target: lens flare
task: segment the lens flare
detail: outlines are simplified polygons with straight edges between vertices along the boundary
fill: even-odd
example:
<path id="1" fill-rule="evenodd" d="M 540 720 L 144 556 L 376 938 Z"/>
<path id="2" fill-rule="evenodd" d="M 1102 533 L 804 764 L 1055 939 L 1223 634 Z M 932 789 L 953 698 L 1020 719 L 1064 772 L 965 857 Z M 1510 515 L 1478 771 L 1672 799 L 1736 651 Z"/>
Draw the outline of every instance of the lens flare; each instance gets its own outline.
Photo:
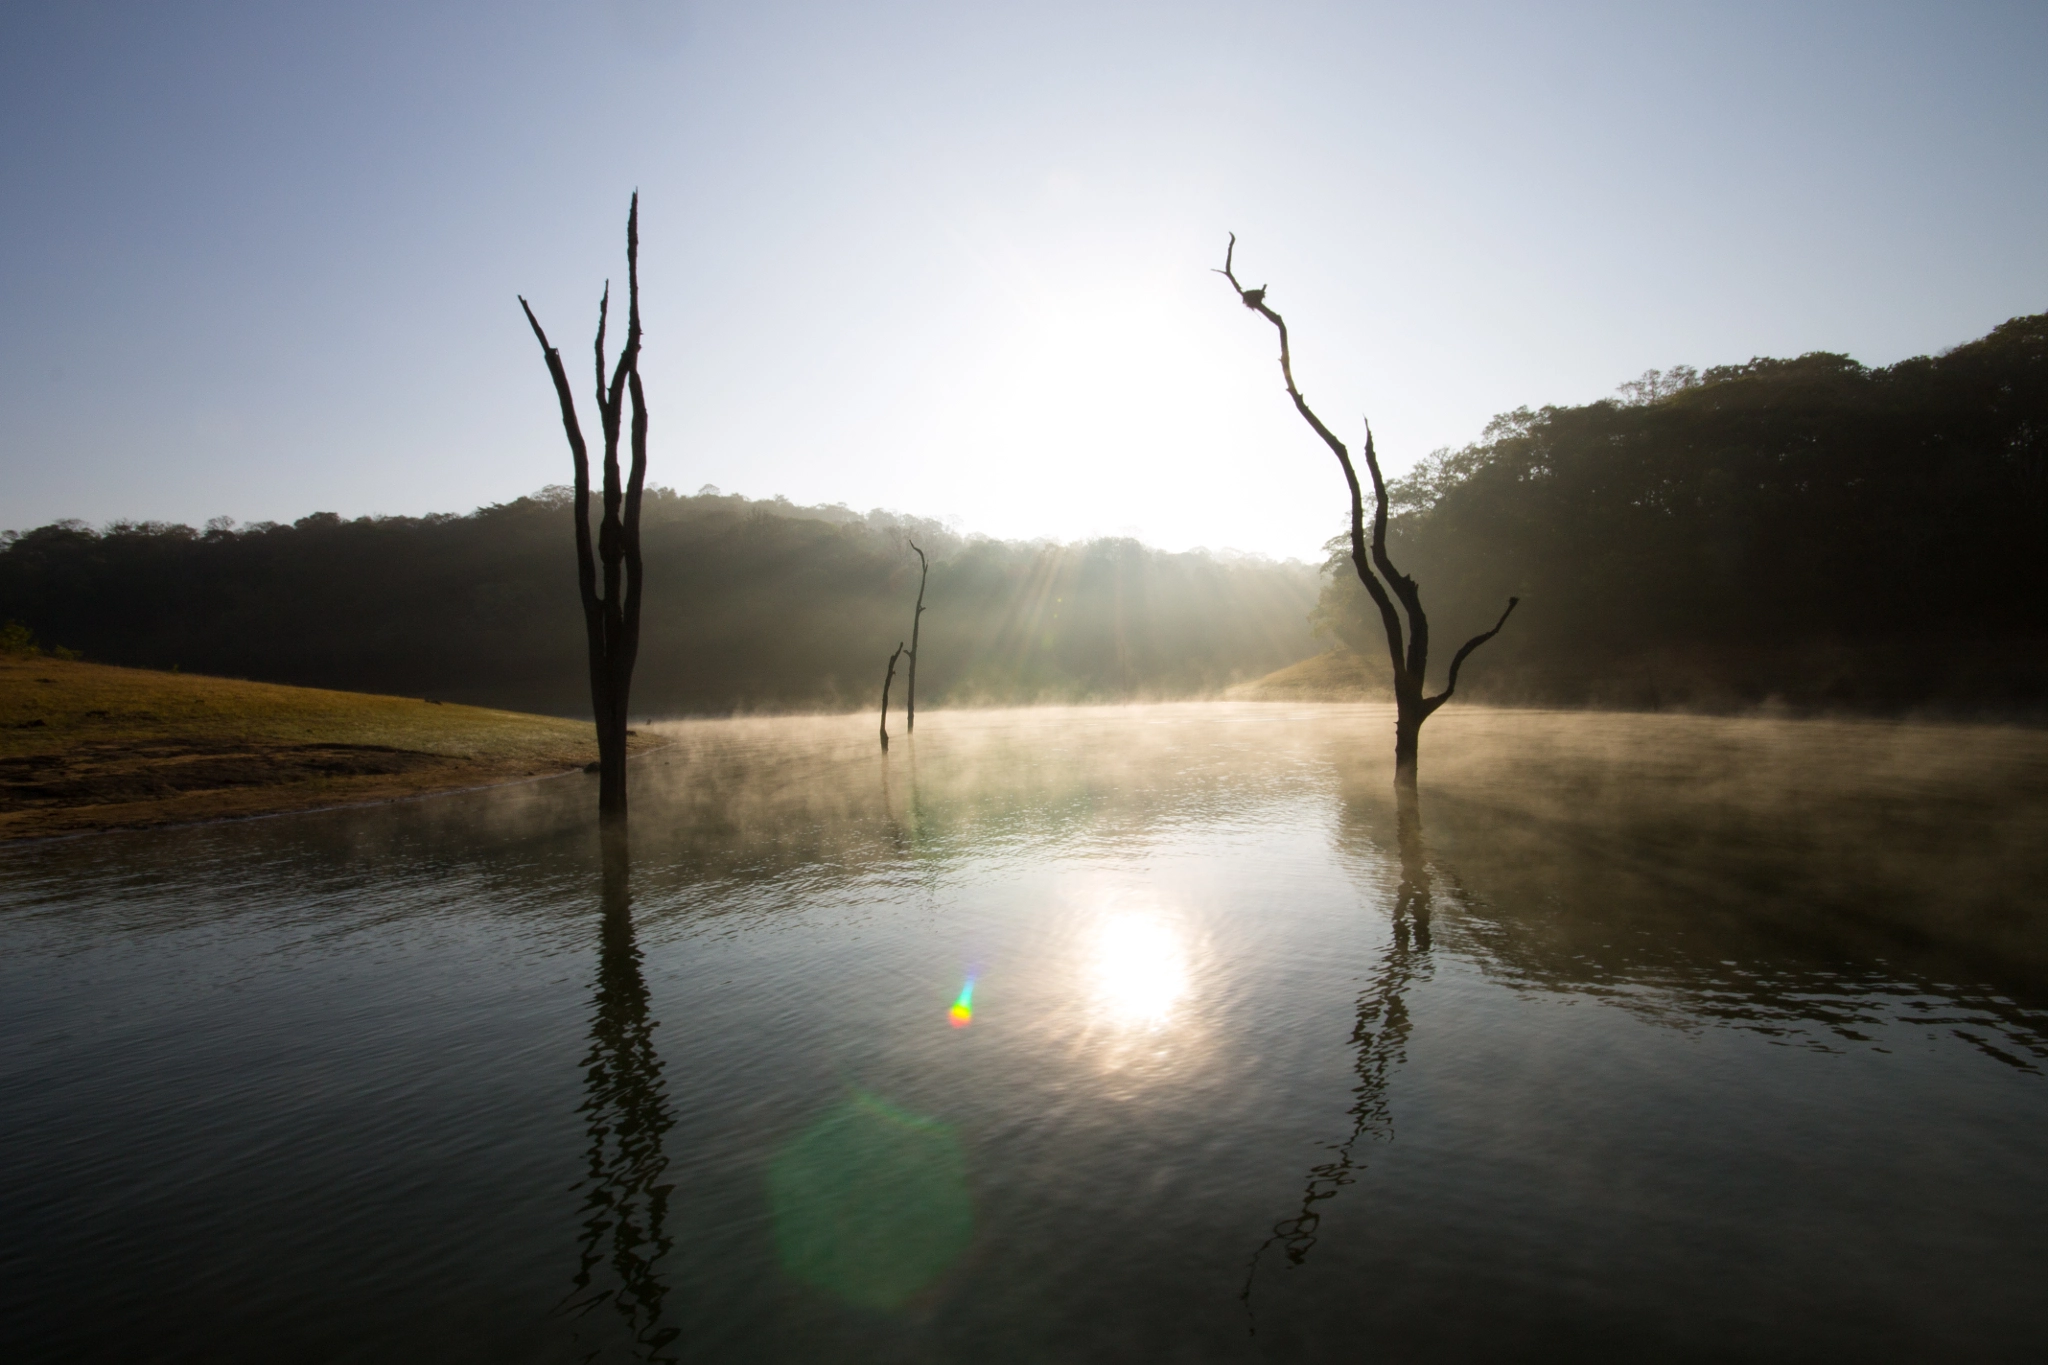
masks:
<path id="1" fill-rule="evenodd" d="M 962 990 L 948 1012 L 949 1019 L 952 1027 L 963 1028 L 969 1025 L 972 1019 L 972 997 L 976 978 L 969 976 L 966 980 Z"/>
<path id="2" fill-rule="evenodd" d="M 856 1093 L 783 1146 L 769 1165 L 767 1190 L 776 1248 L 783 1267 L 795 1279 L 859 1307 L 884 1310 L 900 1308 L 945 1272 L 973 1240 L 974 1208 L 968 1187 L 966 1157 L 950 1126 L 901 1109 L 876 1096 Z"/>

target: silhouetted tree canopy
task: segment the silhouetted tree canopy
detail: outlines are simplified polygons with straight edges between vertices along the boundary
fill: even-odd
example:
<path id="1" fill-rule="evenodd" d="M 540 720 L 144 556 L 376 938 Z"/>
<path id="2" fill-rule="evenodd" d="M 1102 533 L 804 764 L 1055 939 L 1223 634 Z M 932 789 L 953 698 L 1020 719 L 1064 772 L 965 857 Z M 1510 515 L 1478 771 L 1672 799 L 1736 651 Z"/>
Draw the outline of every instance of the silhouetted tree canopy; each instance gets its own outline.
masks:
<path id="1" fill-rule="evenodd" d="M 1835 353 L 1648 375 L 1623 387 L 1623 399 L 1505 413 L 1465 450 L 1437 452 L 1389 491 L 1398 515 L 1390 538 L 1431 593 L 1431 611 L 1450 633 L 1483 627 L 1508 593 L 1524 599 L 1517 629 L 1494 644 L 1473 696 L 1548 702 L 1743 704 L 1766 700 L 1882 708 L 1905 705 L 2032 706 L 2048 695 L 2048 314 L 2015 319 L 1953 351 L 1873 370 Z M 1377 616 L 1343 561 L 1340 536 L 1316 616 L 1318 627 L 1362 652 L 1376 647 Z"/>
<path id="2" fill-rule="evenodd" d="M 642 532 L 647 598 L 634 696 L 635 715 L 874 705 L 877 661 L 897 639 L 917 583 L 906 534 L 932 554 L 927 609 L 942 629 L 924 647 L 919 690 L 934 702 L 1012 702 L 1192 695 L 1258 676 L 1316 652 L 1306 618 L 1317 588 L 1312 566 L 1154 550 L 1127 539 L 1064 546 L 964 539 L 937 522 L 704 492 L 692 497 L 657 488 L 646 493 Z M 590 707 L 580 614 L 565 526 L 568 489 L 554 489 L 465 515 L 347 519 L 321 512 L 287 525 L 46 525 L 0 548 L 0 614 L 95 660 L 581 715 Z"/>

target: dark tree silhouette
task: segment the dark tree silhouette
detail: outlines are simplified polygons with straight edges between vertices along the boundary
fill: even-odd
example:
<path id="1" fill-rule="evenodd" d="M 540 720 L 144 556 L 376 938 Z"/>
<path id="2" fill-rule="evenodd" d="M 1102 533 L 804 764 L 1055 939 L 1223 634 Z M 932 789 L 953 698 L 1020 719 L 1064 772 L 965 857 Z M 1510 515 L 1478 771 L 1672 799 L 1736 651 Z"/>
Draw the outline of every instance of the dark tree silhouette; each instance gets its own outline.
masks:
<path id="1" fill-rule="evenodd" d="M 919 634 L 922 613 L 925 609 L 923 602 L 929 566 L 925 552 L 912 541 L 907 541 L 911 549 L 919 555 L 921 566 L 920 586 L 913 618 L 913 632 L 910 643 L 907 687 L 906 732 L 914 732 L 915 700 Z"/>
<path id="2" fill-rule="evenodd" d="M 1497 635 L 1519 600 L 1512 596 L 1494 628 L 1467 641 L 1453 657 L 1444 691 L 1432 697 L 1424 694 L 1429 651 L 1429 626 L 1416 581 L 1396 570 L 1385 549 L 1389 502 L 1368 423 L 1363 451 L 1375 492 L 1375 512 L 1368 556 L 1361 486 L 1347 447 L 1308 406 L 1292 375 L 1288 333 L 1283 318 L 1265 303 L 1266 288 L 1245 289 L 1234 274 L 1235 234 L 1231 234 L 1224 267 L 1220 270 L 1247 308 L 1258 313 L 1276 326 L 1280 347 L 1279 360 L 1287 393 L 1299 414 L 1336 456 L 1349 487 L 1351 559 L 1358 576 L 1378 610 L 1386 636 L 1396 696 L 1395 780 L 1397 787 L 1414 788 L 1416 780 L 1419 731 L 1424 721 L 1453 696 L 1462 664 L 1473 651 Z"/>
<path id="3" fill-rule="evenodd" d="M 629 311 L 627 339 L 607 384 L 605 349 L 610 284 L 602 294 L 595 344 L 596 391 L 603 437 L 603 509 L 594 559 L 589 520 L 590 483 L 588 453 L 563 362 L 522 295 L 519 301 L 542 349 L 557 394 L 573 464 L 573 507 L 580 593 L 585 618 L 591 692 L 600 756 L 600 817 L 609 823 L 626 819 L 626 754 L 629 689 L 638 646 L 643 572 L 640 542 L 640 515 L 646 464 L 647 415 L 638 363 L 642 336 L 637 285 L 637 191 L 632 197 L 627 228 Z M 631 395 L 631 467 L 622 490 L 619 454 L 624 397 Z M 598 590 L 598 560 L 603 565 L 603 593 Z"/>
<path id="4" fill-rule="evenodd" d="M 882 696 L 880 718 L 880 738 L 881 748 L 886 752 L 889 747 L 889 737 L 886 724 L 889 694 L 899 659 L 906 651 L 905 645 L 901 641 L 889 659 Z"/>

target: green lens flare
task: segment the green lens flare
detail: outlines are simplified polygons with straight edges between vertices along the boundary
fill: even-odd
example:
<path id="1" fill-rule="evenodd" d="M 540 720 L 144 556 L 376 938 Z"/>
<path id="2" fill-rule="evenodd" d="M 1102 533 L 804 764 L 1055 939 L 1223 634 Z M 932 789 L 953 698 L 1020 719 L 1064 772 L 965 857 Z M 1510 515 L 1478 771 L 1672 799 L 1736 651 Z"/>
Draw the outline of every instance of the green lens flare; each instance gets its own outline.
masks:
<path id="1" fill-rule="evenodd" d="M 973 1235 L 974 1213 L 966 1182 L 964 1155 L 949 1126 L 905 1112 L 872 1095 L 854 1094 L 784 1146 L 769 1166 L 768 1193 L 778 1255 L 784 1270 L 797 1280 L 858 1307 L 895 1309 L 935 1280 L 965 1249 Z"/>

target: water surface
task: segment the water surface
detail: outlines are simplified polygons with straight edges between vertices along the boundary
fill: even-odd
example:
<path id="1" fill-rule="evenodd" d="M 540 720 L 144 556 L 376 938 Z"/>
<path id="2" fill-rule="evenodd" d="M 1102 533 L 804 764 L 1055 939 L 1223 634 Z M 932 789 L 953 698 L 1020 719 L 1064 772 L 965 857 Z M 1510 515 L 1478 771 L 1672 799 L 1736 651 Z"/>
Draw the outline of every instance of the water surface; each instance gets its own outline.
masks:
<path id="1" fill-rule="evenodd" d="M 583 777 L 385 807 L 18 847 L 0 853 L 0 1343 L 8 1359 L 1191 1361 L 1597 1357 L 2036 1359 L 2048 1280 L 2048 926 L 2048 735 L 1998 728 L 1447 710 L 1430 725 L 1418 807 L 1391 799 L 1389 715 L 1377 707 L 1207 705 L 930 714 L 884 758 L 861 717 L 686 723 L 635 771 L 630 849 L 606 856 Z"/>

